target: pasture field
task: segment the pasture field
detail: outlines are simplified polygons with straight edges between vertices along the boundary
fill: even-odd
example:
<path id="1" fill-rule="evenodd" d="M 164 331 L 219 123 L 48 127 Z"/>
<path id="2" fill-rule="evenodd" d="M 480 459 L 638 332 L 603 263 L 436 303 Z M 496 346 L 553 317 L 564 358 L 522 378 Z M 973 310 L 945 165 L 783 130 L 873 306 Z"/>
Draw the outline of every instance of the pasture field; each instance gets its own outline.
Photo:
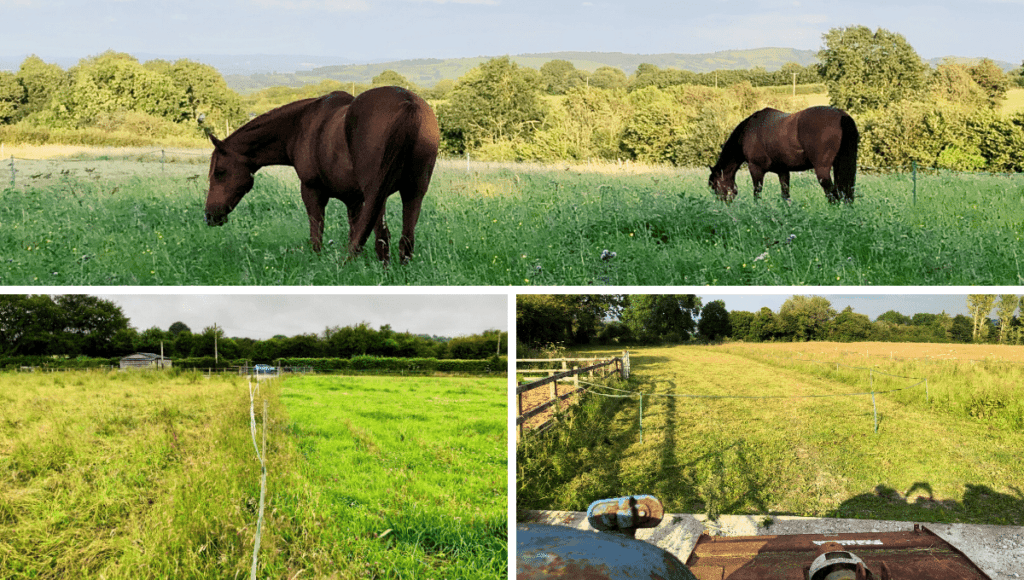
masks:
<path id="1" fill-rule="evenodd" d="M 295 377 L 285 381 L 281 396 L 290 418 L 288 430 L 304 460 L 302 472 L 320 492 L 309 517 L 315 517 L 324 557 L 340 563 L 359 553 L 365 575 L 355 566 L 354 577 L 500 579 L 507 578 L 507 381 L 503 378 Z"/>
<path id="2" fill-rule="evenodd" d="M 627 387 L 644 394 L 642 438 L 639 423 L 639 399 L 609 399 L 590 394 L 559 425 L 544 434 L 526 435 L 517 448 L 517 508 L 583 510 L 595 499 L 647 492 L 660 497 L 670 513 L 786 515 L 1018 525 L 1024 524 L 1024 467 L 1018 459 L 1024 445 L 1024 395 L 1020 390 L 1024 366 L 1015 361 L 923 360 L 889 358 L 889 351 L 865 358 L 863 344 L 804 343 L 802 355 L 789 345 L 745 345 L 654 347 L 631 350 L 632 375 Z M 896 352 L 915 353 L 917 345 L 886 345 Z M 874 432 L 874 411 L 870 392 L 876 392 L 878 431 Z M 697 398 L 692 395 L 732 396 L 740 398 Z M 602 349 L 589 349 L 579 355 L 602 354 Z M 855 351 L 849 356 L 835 349 Z"/>
<path id="3" fill-rule="evenodd" d="M 88 372 L 0 374 L 0 578 L 224 578 L 249 577 L 260 501 L 260 472 L 250 432 L 248 381 L 236 376 L 206 378 L 193 372 Z M 505 381 L 492 379 L 360 378 L 262 382 L 256 406 L 267 400 L 267 492 L 258 563 L 259 578 L 503 578 L 507 575 L 505 427 Z M 393 448 L 381 422 L 415 426 L 406 443 L 421 446 L 411 452 Z M 337 386 L 360 399 L 360 405 L 333 417 L 323 409 Z M 413 411 L 403 396 L 389 398 L 383 418 L 377 391 L 416 390 L 428 399 Z M 469 474 L 441 460 L 465 462 L 476 470 Z M 368 456 L 368 449 L 388 451 L 388 457 Z M 263 426 L 260 410 L 256 411 L 257 438 Z M 440 409 L 445 398 L 465 402 Z M 374 484 L 366 484 L 365 472 L 375 474 Z M 488 416 L 501 428 L 489 427 Z"/>
<path id="4" fill-rule="evenodd" d="M 752 198 L 749 175 L 741 174 L 739 199 L 727 207 L 708 190 L 706 171 L 662 168 L 510 165 L 498 166 L 449 161 L 438 166 L 417 230 L 415 257 L 409 266 L 384 268 L 370 250 L 354 261 L 346 257 L 347 228 L 341 203 L 329 205 L 324 251 L 318 256 L 309 249 L 307 217 L 290 167 L 258 172 L 255 189 L 246 196 L 223 227 L 207 227 L 203 220 L 207 170 L 196 164 L 192 174 L 161 172 L 157 163 L 141 164 L 138 176 L 106 179 L 98 168 L 89 178 L 56 174 L 37 186 L 30 181 L 4 192 L 0 210 L 0 285 L 706 285 L 1018 285 L 1024 278 L 1020 242 L 1024 240 L 1024 175 L 918 174 L 916 204 L 910 175 L 858 175 L 858 200 L 851 206 L 830 206 L 811 174 L 794 174 L 791 206 L 780 200 L 777 180 L 770 176 L 761 200 Z M 395 248 L 400 230 L 401 201 L 394 195 L 387 208 Z M 614 258 L 602 259 L 602 251 L 616 252 Z"/>

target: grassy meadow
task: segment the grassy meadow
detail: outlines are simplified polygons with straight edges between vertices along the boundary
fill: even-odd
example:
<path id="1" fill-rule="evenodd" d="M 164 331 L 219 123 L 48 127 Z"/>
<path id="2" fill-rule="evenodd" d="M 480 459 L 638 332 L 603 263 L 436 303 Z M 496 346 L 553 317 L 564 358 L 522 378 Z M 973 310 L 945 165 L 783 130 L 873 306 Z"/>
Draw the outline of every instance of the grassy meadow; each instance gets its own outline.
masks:
<path id="1" fill-rule="evenodd" d="M 518 446 L 517 508 L 584 510 L 593 499 L 648 492 L 662 499 L 669 512 L 683 513 L 783 515 L 1018 525 L 1024 524 L 1024 470 L 1017 453 L 1024 445 L 1024 400 L 1018 386 L 1024 378 L 1024 366 L 1017 361 L 913 359 L 917 345 L 886 344 L 888 357 L 855 344 L 806 343 L 799 345 L 744 345 L 660 347 L 631 349 L 632 376 L 628 383 L 616 385 L 644 394 L 642 442 L 638 398 L 622 400 L 589 395 L 550 432 L 525 436 Z M 878 432 L 870 395 L 836 396 L 877 391 Z M 714 399 L 679 395 L 740 397 Z M 604 354 L 598 348 L 580 354 Z"/>
<path id="2" fill-rule="evenodd" d="M 260 496 L 260 472 L 250 432 L 248 381 L 236 376 L 206 378 L 192 372 L 68 372 L 0 375 L 0 578 L 247 578 L 251 567 Z M 261 578 L 503 578 L 507 575 L 505 427 L 505 384 L 502 380 L 423 378 L 407 381 L 364 377 L 263 381 L 256 406 L 267 400 L 267 491 L 257 576 Z M 336 391 L 359 397 L 361 403 L 336 415 L 326 409 Z M 413 425 L 406 447 L 398 449 L 388 439 L 391 424 Z M 450 468 L 454 461 L 471 465 L 473 472 Z M 404 396 L 407 389 L 423 393 L 423 401 Z M 257 409 L 257 434 L 265 426 Z"/>
<path id="3" fill-rule="evenodd" d="M 101 161 L 75 164 L 75 174 L 41 169 L 4 191 L 0 217 L 0 285 L 705 285 L 1018 285 L 1024 277 L 1018 246 L 1024 238 L 1024 175 L 918 174 L 916 200 L 910 175 L 859 175 L 857 202 L 851 206 L 830 206 L 811 174 L 794 175 L 791 206 L 780 201 L 777 179 L 769 175 L 762 199 L 753 199 L 748 175 L 740 174 L 740 197 L 729 206 L 717 201 L 706 186 L 707 174 L 701 170 L 606 166 L 469 165 L 455 161 L 440 163 L 423 207 L 413 262 L 405 267 L 382 268 L 371 251 L 352 261 L 346 260 L 347 228 L 339 202 L 329 205 L 324 251 L 316 256 L 309 248 L 307 217 L 290 167 L 258 172 L 255 189 L 246 196 L 223 227 L 207 227 L 203 220 L 207 170 L 201 163 L 163 172 L 156 163 L 139 163 L 134 176 L 105 177 Z M 400 226 L 401 200 L 392 197 L 387 217 L 396 242 Z M 616 257 L 602 261 L 602 251 L 615 252 Z"/>

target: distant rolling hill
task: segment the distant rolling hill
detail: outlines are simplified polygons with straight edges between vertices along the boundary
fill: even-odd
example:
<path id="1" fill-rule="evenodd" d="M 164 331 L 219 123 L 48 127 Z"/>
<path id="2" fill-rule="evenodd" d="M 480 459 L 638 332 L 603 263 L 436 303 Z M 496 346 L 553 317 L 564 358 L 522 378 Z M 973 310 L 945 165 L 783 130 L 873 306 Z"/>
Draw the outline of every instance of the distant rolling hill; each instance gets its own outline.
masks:
<path id="1" fill-rule="evenodd" d="M 568 60 L 578 69 L 592 71 L 602 66 L 610 66 L 622 69 L 628 76 L 642 63 L 653 64 L 661 68 L 674 68 L 699 72 L 727 69 L 747 69 L 761 66 L 770 72 L 791 61 L 804 66 L 817 62 L 816 51 L 781 48 L 763 48 L 758 49 L 724 51 L 702 54 L 657 54 L 645 55 L 610 52 L 558 52 L 510 56 L 512 60 L 522 66 L 538 69 L 547 62 L 555 59 Z M 494 57 L 481 56 L 468 58 L 406 60 L 359 65 L 347 64 L 320 67 L 288 73 L 225 74 L 225 79 L 231 88 L 242 93 L 249 93 L 272 86 L 300 86 L 330 79 L 342 82 L 366 83 L 385 70 L 394 70 L 416 85 L 430 87 L 444 79 L 457 79 L 473 68 Z"/>

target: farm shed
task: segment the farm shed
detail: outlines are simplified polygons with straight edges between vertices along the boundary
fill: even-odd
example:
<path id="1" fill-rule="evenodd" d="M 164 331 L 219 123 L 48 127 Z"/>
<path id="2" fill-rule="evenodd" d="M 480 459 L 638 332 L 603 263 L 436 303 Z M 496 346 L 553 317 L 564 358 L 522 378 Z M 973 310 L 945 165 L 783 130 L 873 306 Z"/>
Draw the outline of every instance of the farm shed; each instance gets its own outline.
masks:
<path id="1" fill-rule="evenodd" d="M 148 353 L 134 353 L 120 359 L 120 369 L 137 368 L 171 368 L 172 364 L 171 359 L 164 357 L 158 354 Z"/>

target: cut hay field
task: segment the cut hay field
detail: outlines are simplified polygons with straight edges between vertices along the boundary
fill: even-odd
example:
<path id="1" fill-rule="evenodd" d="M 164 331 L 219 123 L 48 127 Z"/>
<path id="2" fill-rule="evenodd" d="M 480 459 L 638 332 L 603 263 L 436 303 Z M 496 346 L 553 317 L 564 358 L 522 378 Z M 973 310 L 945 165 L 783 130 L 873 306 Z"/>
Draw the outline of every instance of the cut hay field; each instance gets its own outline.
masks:
<path id="1" fill-rule="evenodd" d="M 656 347 L 631 350 L 632 372 L 629 387 L 643 397 L 642 443 L 639 419 L 639 398 L 620 400 L 588 395 L 558 427 L 544 434 L 524 437 L 517 449 L 517 508 L 583 510 L 595 499 L 640 493 L 660 496 L 668 511 L 685 513 L 783 515 L 1020 525 L 1024 520 L 1024 467 L 1018 459 L 1024 445 L 1024 365 L 1007 362 L 888 360 L 888 355 L 864 357 L 861 343 L 837 345 L 859 353 L 829 357 L 822 352 L 838 346 L 804 342 L 802 356 L 790 345 L 747 345 Z M 887 345 L 896 352 L 917 353 L 916 345 Z M 599 349 L 589 349 L 576 355 L 607 354 Z"/>
<path id="2" fill-rule="evenodd" d="M 0 578 L 202 578 L 249 577 L 260 500 L 260 472 L 250 431 L 248 382 L 239 376 L 205 378 L 199 373 L 166 372 L 85 372 L 0 375 Z M 505 427 L 505 381 L 498 379 L 358 378 L 263 382 L 258 398 L 268 401 L 267 490 L 257 573 L 259 577 L 304 578 L 506 578 L 507 570 Z M 388 426 L 411 425 L 406 447 L 391 445 Z M 336 406 L 343 392 L 361 403 L 330 415 Z M 425 401 L 415 406 L 405 390 L 421 393 Z M 453 460 L 473 467 L 472 474 L 450 467 Z M 257 434 L 264 424 L 257 410 Z"/>
<path id="3" fill-rule="evenodd" d="M 309 249 L 307 216 L 289 167 L 258 172 L 255 189 L 246 196 L 223 227 L 207 227 L 203 220 L 206 166 L 181 164 L 137 163 L 134 175 L 107 177 L 98 162 L 39 169 L 5 192 L 0 212 L 0 285 L 25 285 L 791 285 L 1018 285 L 1024 278 L 1020 241 L 1024 239 L 1024 175 L 918 174 L 916 200 L 910 175 L 859 175 L 857 202 L 851 206 L 831 206 L 810 174 L 794 175 L 792 206 L 780 201 L 777 180 L 769 179 L 762 200 L 753 200 L 748 175 L 740 179 L 741 196 L 729 207 L 717 201 L 707 188 L 704 170 L 661 168 L 514 164 L 501 166 L 448 161 L 438 167 L 417 228 L 415 259 L 406 267 L 383 268 L 371 251 L 349 262 L 345 251 L 347 232 L 340 203 L 329 206 L 324 252 L 317 256 Z M 398 196 L 389 200 L 387 217 L 394 233 L 402 218 Z M 603 250 L 616 253 L 614 258 L 602 259 Z"/>

